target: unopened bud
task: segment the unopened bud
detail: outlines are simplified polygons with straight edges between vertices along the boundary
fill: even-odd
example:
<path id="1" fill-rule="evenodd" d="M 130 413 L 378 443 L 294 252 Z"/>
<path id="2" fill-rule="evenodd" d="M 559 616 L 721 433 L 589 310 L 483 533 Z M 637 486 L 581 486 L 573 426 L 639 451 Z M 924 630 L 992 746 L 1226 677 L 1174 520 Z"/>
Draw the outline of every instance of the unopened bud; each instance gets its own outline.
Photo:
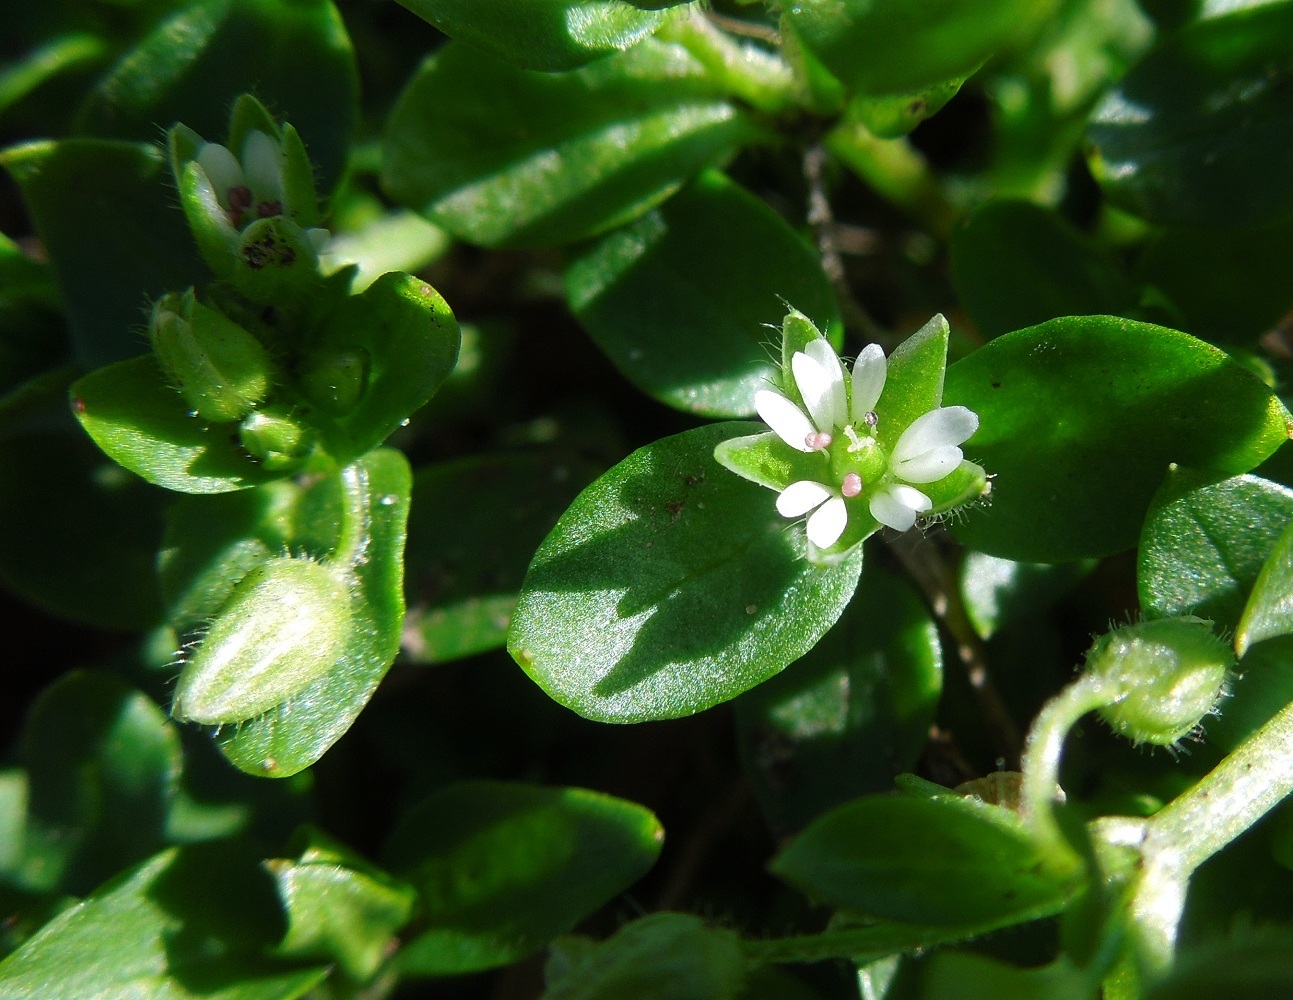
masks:
<path id="1" fill-rule="evenodd" d="M 169 293 L 155 303 L 150 324 L 150 339 L 159 363 L 198 416 L 215 423 L 239 420 L 265 398 L 272 384 L 273 366 L 265 347 L 249 332 L 216 310 L 197 302 L 191 289 L 183 294 Z"/>
<path id="2" fill-rule="evenodd" d="M 1169 746 L 1188 735 L 1212 711 L 1222 696 L 1228 671 L 1236 664 L 1232 648 L 1212 632 L 1211 622 L 1191 616 L 1154 620 L 1123 626 L 1099 638 L 1087 655 L 1086 670 L 1109 684 L 1118 693 L 1115 700 L 1099 712 L 1117 733 L 1135 742 Z"/>
<path id="3" fill-rule="evenodd" d="M 313 449 L 314 439 L 312 432 L 290 417 L 273 413 L 260 411 L 249 414 L 241 425 L 239 432 L 240 443 L 247 452 L 271 471 L 287 472 L 292 471 L 301 465 Z"/>
<path id="4" fill-rule="evenodd" d="M 267 560 L 242 579 L 179 676 L 171 713 L 178 719 L 213 725 L 241 722 L 265 713 L 296 695 L 335 666 L 349 637 L 352 614 L 346 583 L 329 567 L 309 559 L 281 557 Z"/>
<path id="5" fill-rule="evenodd" d="M 354 347 L 323 350 L 310 358 L 303 367 L 300 380 L 302 391 L 311 402 L 330 413 L 339 415 L 347 413 L 358 403 L 366 388 L 369 368 L 369 355 L 363 348 Z"/>

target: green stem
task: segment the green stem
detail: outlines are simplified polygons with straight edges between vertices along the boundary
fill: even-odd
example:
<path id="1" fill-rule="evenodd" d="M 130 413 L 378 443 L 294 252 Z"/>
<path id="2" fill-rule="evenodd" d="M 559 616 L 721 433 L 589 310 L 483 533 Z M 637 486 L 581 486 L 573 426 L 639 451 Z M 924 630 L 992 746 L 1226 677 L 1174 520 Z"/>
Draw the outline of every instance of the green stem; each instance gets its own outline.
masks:
<path id="1" fill-rule="evenodd" d="M 748 960 L 754 964 L 805 963 L 841 958 L 863 961 L 964 939 L 995 928 L 970 928 L 955 926 L 940 928 L 885 923 L 869 926 L 829 930 L 813 935 L 803 935 L 763 940 L 747 940 L 742 942 Z"/>
<path id="2" fill-rule="evenodd" d="M 338 473 L 342 492 L 342 505 L 337 544 L 328 562 L 350 570 L 363 563 L 371 532 L 371 507 L 372 499 L 367 470 L 358 462 L 353 462 Z"/>
<path id="3" fill-rule="evenodd" d="M 1084 674 L 1047 703 L 1036 718 L 1029 734 L 1022 760 L 1021 811 L 1039 839 L 1052 849 L 1067 855 L 1073 853 L 1055 818 L 1053 811 L 1059 787 L 1059 768 L 1064 741 L 1071 729 L 1086 713 L 1110 703 L 1116 696 L 1107 682 L 1092 674 Z"/>
<path id="4" fill-rule="evenodd" d="M 776 55 L 756 46 L 735 41 L 701 12 L 686 8 L 667 22 L 657 34 L 660 38 L 681 44 L 703 65 L 713 79 L 731 94 L 758 109 L 774 115 L 797 106 L 799 93 L 791 68 Z"/>
<path id="5" fill-rule="evenodd" d="M 1230 843 L 1293 791 L 1293 702 L 1279 712 L 1199 782 L 1149 819 L 1141 851 L 1145 868 L 1132 900 L 1131 911 L 1140 939 L 1142 953 L 1151 970 L 1165 967 L 1172 959 L 1188 881 L 1199 866 Z"/>

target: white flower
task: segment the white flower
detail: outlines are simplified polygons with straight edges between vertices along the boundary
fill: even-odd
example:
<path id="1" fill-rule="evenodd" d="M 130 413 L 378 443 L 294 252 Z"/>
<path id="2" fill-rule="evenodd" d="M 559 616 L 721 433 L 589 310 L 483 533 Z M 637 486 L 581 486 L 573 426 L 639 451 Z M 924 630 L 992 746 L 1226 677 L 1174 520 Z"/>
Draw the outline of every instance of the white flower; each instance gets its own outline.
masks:
<path id="1" fill-rule="evenodd" d="M 791 357 L 791 372 L 803 403 L 803 408 L 777 391 L 760 389 L 755 398 L 756 411 L 782 441 L 803 453 L 823 452 L 822 478 L 789 483 L 779 494 L 776 508 L 784 517 L 796 518 L 812 512 L 806 524 L 808 539 L 818 548 L 829 548 L 839 540 L 848 524 L 847 500 L 868 493 L 868 507 L 875 520 L 899 532 L 912 528 L 918 515 L 931 511 L 932 501 L 913 485 L 937 482 L 958 468 L 964 458 L 960 445 L 978 429 L 978 417 L 964 406 L 940 407 L 917 418 L 903 432 L 887 457 L 874 437 L 878 419 L 875 410 L 884 389 L 888 364 L 880 346 L 871 344 L 856 359 L 848 383 L 838 356 L 825 338 L 817 338 Z M 872 472 L 871 482 L 865 481 L 862 468 Z"/>

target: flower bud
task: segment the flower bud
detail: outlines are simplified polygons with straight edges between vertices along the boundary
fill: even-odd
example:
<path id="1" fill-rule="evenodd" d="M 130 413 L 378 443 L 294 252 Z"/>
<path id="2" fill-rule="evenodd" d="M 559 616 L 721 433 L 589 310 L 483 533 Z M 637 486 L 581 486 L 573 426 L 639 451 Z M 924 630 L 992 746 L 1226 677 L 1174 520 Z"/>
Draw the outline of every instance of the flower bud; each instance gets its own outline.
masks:
<path id="1" fill-rule="evenodd" d="M 213 725 L 236 723 L 263 714 L 291 698 L 334 667 L 350 634 L 351 603 L 345 582 L 329 567 L 309 559 L 281 557 L 264 562 L 240 581 L 179 677 L 171 709 L 175 718 Z"/>
<path id="2" fill-rule="evenodd" d="M 1213 709 L 1223 695 L 1227 673 L 1236 663 L 1231 647 L 1212 633 L 1211 622 L 1191 616 L 1148 621 L 1125 626 L 1099 638 L 1087 655 L 1086 670 L 1109 684 L 1117 694 L 1114 700 L 1099 712 L 1115 731 L 1134 742 L 1170 746 L 1189 734 Z"/>
<path id="3" fill-rule="evenodd" d="M 300 466 L 309 455 L 313 447 L 314 437 L 310 430 L 291 418 L 280 414 L 258 411 L 247 416 L 242 423 L 239 432 L 240 443 L 247 452 L 271 471 L 291 471 Z"/>
<path id="4" fill-rule="evenodd" d="M 191 289 L 183 294 L 167 293 L 155 304 L 150 324 L 150 339 L 159 363 L 198 416 L 215 423 L 238 420 L 265 398 L 272 384 L 273 366 L 267 351 L 253 335 L 220 313 L 197 302 Z"/>
<path id="5" fill-rule="evenodd" d="M 300 378 L 301 390 L 309 400 L 327 412 L 338 415 L 348 413 L 358 402 L 366 389 L 369 365 L 368 353 L 362 347 L 325 349 L 311 357 L 304 366 Z"/>

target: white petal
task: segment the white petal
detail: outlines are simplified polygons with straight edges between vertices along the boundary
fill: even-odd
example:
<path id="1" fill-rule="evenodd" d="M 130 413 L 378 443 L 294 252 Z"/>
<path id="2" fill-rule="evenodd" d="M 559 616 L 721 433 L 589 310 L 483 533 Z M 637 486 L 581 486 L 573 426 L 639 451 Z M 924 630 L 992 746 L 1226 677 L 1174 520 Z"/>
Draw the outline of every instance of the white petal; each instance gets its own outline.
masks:
<path id="1" fill-rule="evenodd" d="M 897 531 L 906 531 L 914 525 L 917 513 L 931 509 L 932 505 L 928 498 L 913 488 L 899 485 L 891 485 L 880 490 L 872 496 L 869 505 L 870 512 L 879 522 Z"/>
<path id="2" fill-rule="evenodd" d="M 799 517 L 822 504 L 832 496 L 831 491 L 822 484 L 808 480 L 803 480 L 791 484 L 781 491 L 776 502 L 777 511 L 784 517 L 793 518 Z"/>
<path id="3" fill-rule="evenodd" d="M 832 392 L 831 398 L 832 414 L 832 427 L 842 426 L 847 420 L 847 393 L 845 387 L 845 371 L 835 350 L 825 338 L 818 338 L 808 343 L 803 351 L 827 372 L 831 378 Z"/>
<path id="4" fill-rule="evenodd" d="M 898 484 L 893 484 L 888 489 L 891 496 L 899 503 L 917 513 L 923 513 L 932 509 L 932 501 L 923 493 L 909 486 Z"/>
<path id="5" fill-rule="evenodd" d="M 273 202 L 282 200 L 280 152 L 278 144 L 269 136 L 258 130 L 253 130 L 247 136 L 243 147 L 242 160 L 248 183 L 257 202 Z"/>
<path id="6" fill-rule="evenodd" d="M 828 548 L 836 543 L 843 532 L 847 522 L 847 510 L 844 500 L 838 497 L 832 497 L 817 510 L 808 520 L 806 528 L 809 540 L 819 548 Z"/>
<path id="7" fill-rule="evenodd" d="M 892 470 L 895 476 L 907 482 L 921 484 L 934 482 L 943 478 L 956 469 L 963 459 L 963 452 L 959 447 L 948 445 L 930 450 L 904 461 L 893 463 Z"/>
<path id="8" fill-rule="evenodd" d="M 877 344 L 870 344 L 860 353 L 855 361 L 852 372 L 852 396 L 851 419 L 855 425 L 861 423 L 866 412 L 874 410 L 881 396 L 887 376 L 887 362 L 882 348 Z"/>
<path id="9" fill-rule="evenodd" d="M 802 410 L 787 398 L 776 392 L 769 390 L 758 390 L 755 395 L 755 407 L 759 416 L 785 443 L 798 450 L 808 452 L 813 450 L 806 442 L 809 435 L 816 434 L 816 429 Z"/>
<path id="10" fill-rule="evenodd" d="M 979 423 L 977 415 L 963 405 L 936 409 L 920 416 L 903 432 L 894 449 L 892 459 L 896 464 L 940 447 L 960 445 L 976 431 Z"/>
<path id="11" fill-rule="evenodd" d="M 791 365 L 795 380 L 809 413 L 818 429 L 829 433 L 844 422 L 843 417 L 844 387 L 837 359 L 834 363 L 834 371 L 806 353 L 798 352 L 792 356 Z"/>
<path id="12" fill-rule="evenodd" d="M 243 171 L 236 158 L 225 146 L 214 143 L 206 143 L 201 146 L 196 155 L 196 161 L 206 174 L 222 205 L 227 201 L 227 193 L 232 188 L 240 186 L 244 183 Z"/>

